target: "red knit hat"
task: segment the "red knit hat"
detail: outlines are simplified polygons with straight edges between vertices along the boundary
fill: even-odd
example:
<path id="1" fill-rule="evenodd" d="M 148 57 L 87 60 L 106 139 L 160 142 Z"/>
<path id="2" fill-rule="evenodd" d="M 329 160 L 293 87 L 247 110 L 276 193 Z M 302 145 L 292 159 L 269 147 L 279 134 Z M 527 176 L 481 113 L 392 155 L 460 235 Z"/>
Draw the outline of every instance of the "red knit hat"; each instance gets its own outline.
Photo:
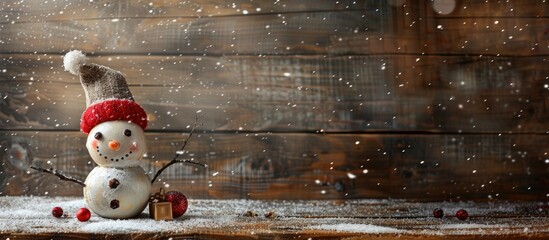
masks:
<path id="1" fill-rule="evenodd" d="M 144 130 L 147 126 L 147 115 L 142 107 L 133 101 L 124 99 L 113 99 L 100 102 L 92 105 L 87 108 L 82 115 L 80 126 L 81 131 L 87 134 L 97 125 L 104 122 L 120 120 L 132 122 L 138 125 Z"/>
<path id="2" fill-rule="evenodd" d="M 64 58 L 64 64 L 65 70 L 80 76 L 80 80 L 86 94 L 86 100 L 87 108 L 82 115 L 80 127 L 81 131 L 87 134 L 98 124 L 109 121 L 125 121 L 132 122 L 140 126 L 144 130 L 147 126 L 147 115 L 143 108 L 135 102 L 122 73 L 104 66 L 91 63 L 87 63 L 87 59 L 81 51 L 73 50 L 66 54 Z"/>

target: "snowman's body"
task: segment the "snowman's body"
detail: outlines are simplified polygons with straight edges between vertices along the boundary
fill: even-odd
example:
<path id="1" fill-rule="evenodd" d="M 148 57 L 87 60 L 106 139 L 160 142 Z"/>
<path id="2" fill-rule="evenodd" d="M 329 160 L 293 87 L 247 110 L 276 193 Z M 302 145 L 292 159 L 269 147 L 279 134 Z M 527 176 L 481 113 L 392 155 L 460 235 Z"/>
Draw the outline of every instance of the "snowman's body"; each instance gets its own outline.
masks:
<path id="1" fill-rule="evenodd" d="M 104 167 L 96 167 L 88 176 L 85 183 L 84 196 L 89 207 L 97 214 L 103 217 L 110 218 L 131 218 L 140 214 L 146 206 L 148 201 L 151 187 L 150 180 L 141 167 L 120 168 Z"/>
<path id="2" fill-rule="evenodd" d="M 91 157 L 99 166 L 92 170 L 85 181 L 84 195 L 88 206 L 93 212 L 103 217 L 120 219 L 136 217 L 143 211 L 147 204 L 151 193 L 151 186 L 150 179 L 144 170 L 138 165 L 145 151 L 145 140 L 143 130 L 137 125 L 133 123 L 125 121 L 107 121 L 96 126 L 90 131 L 86 145 Z"/>

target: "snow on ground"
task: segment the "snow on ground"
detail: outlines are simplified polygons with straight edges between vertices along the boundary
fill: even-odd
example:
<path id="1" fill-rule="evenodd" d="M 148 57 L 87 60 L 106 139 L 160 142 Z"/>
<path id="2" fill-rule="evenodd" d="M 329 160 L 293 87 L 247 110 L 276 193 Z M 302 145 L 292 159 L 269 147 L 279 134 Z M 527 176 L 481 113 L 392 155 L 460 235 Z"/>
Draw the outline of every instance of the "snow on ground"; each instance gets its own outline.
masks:
<path id="1" fill-rule="evenodd" d="M 94 214 L 88 222 L 79 222 L 74 216 L 78 209 L 86 206 L 83 198 L 21 197 L 0 197 L 0 232 L 45 233 L 57 232 L 62 233 L 99 233 L 106 234 L 129 233 L 214 233 L 218 234 L 247 232 L 269 234 L 291 230 L 299 232 L 329 231 L 366 234 L 412 234 L 435 235 L 495 235 L 541 233 L 549 233 L 548 213 L 537 211 L 539 203 L 504 203 L 412 203 L 399 200 L 309 201 L 268 201 L 246 200 L 201 200 L 189 199 L 189 209 L 184 216 L 173 221 L 156 221 L 149 218 L 147 208 L 138 218 L 125 220 L 104 219 Z M 466 208 L 473 218 L 461 222 L 451 215 L 458 208 Z M 434 219 L 431 215 L 434 207 L 441 207 L 448 210 L 444 219 Z M 51 215 L 52 208 L 57 206 L 63 208 L 67 216 L 57 219 Z M 518 218 L 505 217 L 520 211 L 533 212 L 533 214 Z M 247 217 L 243 214 L 249 211 L 255 212 L 258 217 Z M 269 218 L 263 217 L 266 212 L 273 212 L 276 217 Z"/>

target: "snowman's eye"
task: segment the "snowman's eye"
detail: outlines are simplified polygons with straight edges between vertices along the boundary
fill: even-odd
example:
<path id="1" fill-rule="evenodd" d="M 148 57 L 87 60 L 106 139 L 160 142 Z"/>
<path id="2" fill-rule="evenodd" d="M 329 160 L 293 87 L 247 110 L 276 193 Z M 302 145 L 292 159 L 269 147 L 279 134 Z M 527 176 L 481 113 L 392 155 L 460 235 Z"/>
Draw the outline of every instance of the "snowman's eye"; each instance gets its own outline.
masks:
<path id="1" fill-rule="evenodd" d="M 102 139 L 102 133 L 100 132 L 96 132 L 94 136 L 94 138 L 98 140 Z"/>
<path id="2" fill-rule="evenodd" d="M 131 130 L 127 129 L 124 131 L 124 135 L 129 137 L 130 135 L 131 137 Z"/>

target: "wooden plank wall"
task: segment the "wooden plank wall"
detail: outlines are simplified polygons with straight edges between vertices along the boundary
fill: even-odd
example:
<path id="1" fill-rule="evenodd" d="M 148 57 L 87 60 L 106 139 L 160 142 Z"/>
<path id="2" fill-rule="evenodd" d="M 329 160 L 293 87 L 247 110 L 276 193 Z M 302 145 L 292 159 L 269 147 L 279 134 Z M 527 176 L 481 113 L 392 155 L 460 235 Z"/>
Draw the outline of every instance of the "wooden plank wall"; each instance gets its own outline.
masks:
<path id="1" fill-rule="evenodd" d="M 187 148 L 189 157 L 210 164 L 208 169 L 185 166 L 172 167 L 163 175 L 161 183 L 195 198 L 294 199 L 404 198 L 422 200 L 547 200 L 549 180 L 549 69 L 546 61 L 549 51 L 549 3 L 543 0 L 521 1 L 456 1 L 454 10 L 446 15 L 437 4 L 444 1 L 449 9 L 453 1 L 405 0 L 323 1 L 230 1 L 123 1 L 2 1 L 0 12 L 0 195 L 80 196 L 80 186 L 27 170 L 30 165 L 52 166 L 83 179 L 94 166 L 84 146 L 86 136 L 78 131 L 80 115 L 85 107 L 85 98 L 78 79 L 62 69 L 62 56 L 71 49 L 83 49 L 92 61 L 124 72 L 136 99 L 149 113 L 150 125 L 147 134 L 149 150 L 143 165 L 152 174 L 170 160 L 188 133 L 198 110 L 204 113 L 200 129 Z"/>

